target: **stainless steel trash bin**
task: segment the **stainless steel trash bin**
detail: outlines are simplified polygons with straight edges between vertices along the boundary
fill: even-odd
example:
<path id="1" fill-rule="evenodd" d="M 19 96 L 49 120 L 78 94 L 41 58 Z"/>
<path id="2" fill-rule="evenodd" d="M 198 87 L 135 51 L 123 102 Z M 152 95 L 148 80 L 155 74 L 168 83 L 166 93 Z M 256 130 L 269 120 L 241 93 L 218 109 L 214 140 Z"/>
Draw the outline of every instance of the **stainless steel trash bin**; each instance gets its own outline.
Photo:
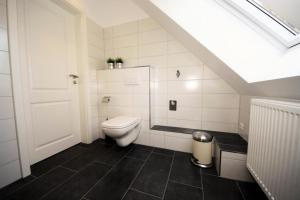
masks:
<path id="1" fill-rule="evenodd" d="M 193 155 L 191 159 L 191 160 L 193 164 L 201 167 L 206 168 L 212 167 L 213 164 L 212 159 L 212 146 L 213 136 L 210 134 L 206 132 L 202 131 L 197 131 L 193 133 L 193 146 L 192 144 Z"/>

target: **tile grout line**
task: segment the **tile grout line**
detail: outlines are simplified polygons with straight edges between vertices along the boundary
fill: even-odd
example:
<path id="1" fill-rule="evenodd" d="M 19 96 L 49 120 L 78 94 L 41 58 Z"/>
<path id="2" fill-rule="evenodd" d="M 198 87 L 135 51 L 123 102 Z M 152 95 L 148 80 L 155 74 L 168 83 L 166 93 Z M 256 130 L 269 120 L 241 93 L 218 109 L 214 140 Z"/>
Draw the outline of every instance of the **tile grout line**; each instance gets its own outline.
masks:
<path id="1" fill-rule="evenodd" d="M 162 199 L 164 199 L 167 189 L 170 178 L 171 172 L 173 167 L 175 156 L 175 152 L 174 150 L 171 163 L 169 172 L 166 184 L 164 190 L 163 194 Z"/>
<path id="2" fill-rule="evenodd" d="M 154 152 L 154 147 L 150 152 L 146 159 L 139 170 L 136 175 L 131 182 L 129 186 L 121 199 L 122 200 L 123 200 L 126 195 L 130 189 L 131 189 L 133 184 L 139 175 L 146 164 L 148 160 L 152 154 L 153 150 Z"/>
<path id="3" fill-rule="evenodd" d="M 240 185 L 239 187 L 238 181 L 235 181 L 239 191 L 240 192 L 243 199 L 243 200 L 247 200 L 246 199 L 242 191 L 241 190 Z"/>
<path id="4" fill-rule="evenodd" d="M 94 188 L 95 188 L 96 185 L 110 173 L 114 168 L 115 167 L 128 155 L 126 154 L 130 154 L 128 153 L 132 151 L 130 149 L 122 158 L 113 165 L 111 167 L 104 175 L 103 177 L 102 177 L 97 181 L 96 182 L 81 198 L 80 200 L 86 198 L 88 197 L 84 197 Z M 132 148 L 134 148 L 133 146 Z"/>
<path id="5" fill-rule="evenodd" d="M 195 188 L 203 190 L 202 189 L 202 187 L 200 186 L 195 186 L 183 183 L 170 179 L 169 178 L 169 182 L 170 182 L 183 185 Z M 200 176 L 201 176 L 201 175 L 200 174 Z"/>
<path id="6" fill-rule="evenodd" d="M 130 188 L 130 190 L 140 193 L 150 196 L 161 199 L 163 198 L 149 193 L 144 192 L 134 188 Z"/>
<path id="7" fill-rule="evenodd" d="M 76 173 L 80 171 L 85 168 L 85 167 L 80 170 L 75 170 L 61 165 L 59 165 L 57 166 L 70 171 Z M 89 164 L 91 163 L 87 164 L 87 167 Z"/>
<path id="8" fill-rule="evenodd" d="M 202 189 L 202 196 L 203 200 L 205 199 L 204 190 L 203 179 L 203 175 L 201 167 L 199 170 L 200 170 L 201 183 Z"/>
<path id="9" fill-rule="evenodd" d="M 169 155 L 161 153 L 155 152 L 151 152 L 151 154 L 155 154 L 169 157 L 173 157 L 173 155 Z"/>

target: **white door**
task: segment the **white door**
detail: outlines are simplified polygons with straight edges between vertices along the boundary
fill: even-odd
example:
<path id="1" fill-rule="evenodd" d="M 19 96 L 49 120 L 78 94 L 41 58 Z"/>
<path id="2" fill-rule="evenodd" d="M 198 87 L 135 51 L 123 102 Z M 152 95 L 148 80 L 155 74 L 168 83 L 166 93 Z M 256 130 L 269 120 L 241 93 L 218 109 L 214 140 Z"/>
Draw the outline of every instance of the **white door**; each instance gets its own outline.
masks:
<path id="1" fill-rule="evenodd" d="M 31 165 L 80 142 L 80 122 L 78 92 L 78 85 L 73 83 L 74 79 L 69 74 L 77 74 L 76 47 L 76 18 L 70 13 L 50 0 L 24 0 L 24 20 L 25 40 L 27 67 L 25 77 L 24 85 L 27 96 L 26 102 L 27 124 L 29 132 L 28 139 Z"/>

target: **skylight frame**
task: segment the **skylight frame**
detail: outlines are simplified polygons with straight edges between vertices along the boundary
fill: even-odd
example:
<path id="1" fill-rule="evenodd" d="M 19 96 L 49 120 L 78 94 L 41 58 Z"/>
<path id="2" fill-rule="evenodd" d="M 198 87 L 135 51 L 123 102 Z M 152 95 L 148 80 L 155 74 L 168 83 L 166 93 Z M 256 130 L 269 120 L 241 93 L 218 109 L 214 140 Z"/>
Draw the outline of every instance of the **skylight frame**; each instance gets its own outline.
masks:
<path id="1" fill-rule="evenodd" d="M 300 33 L 295 30 L 283 21 L 275 16 L 270 12 L 264 8 L 254 1 L 244 0 L 222 0 L 225 2 L 257 25 L 285 46 L 285 47 L 290 48 L 296 45 L 300 44 Z"/>

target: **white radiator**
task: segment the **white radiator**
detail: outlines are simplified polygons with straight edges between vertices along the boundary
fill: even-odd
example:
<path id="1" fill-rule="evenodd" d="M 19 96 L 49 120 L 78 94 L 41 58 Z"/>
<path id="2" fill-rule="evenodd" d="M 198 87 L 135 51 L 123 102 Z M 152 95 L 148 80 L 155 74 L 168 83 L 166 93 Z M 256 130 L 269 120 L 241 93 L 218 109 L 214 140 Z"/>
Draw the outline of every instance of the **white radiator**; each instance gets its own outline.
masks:
<path id="1" fill-rule="evenodd" d="M 300 104 L 262 99 L 253 99 L 251 103 L 250 125 L 249 132 L 249 138 L 247 162 L 247 167 L 258 183 L 270 199 L 283 200 L 300 200 Z"/>

